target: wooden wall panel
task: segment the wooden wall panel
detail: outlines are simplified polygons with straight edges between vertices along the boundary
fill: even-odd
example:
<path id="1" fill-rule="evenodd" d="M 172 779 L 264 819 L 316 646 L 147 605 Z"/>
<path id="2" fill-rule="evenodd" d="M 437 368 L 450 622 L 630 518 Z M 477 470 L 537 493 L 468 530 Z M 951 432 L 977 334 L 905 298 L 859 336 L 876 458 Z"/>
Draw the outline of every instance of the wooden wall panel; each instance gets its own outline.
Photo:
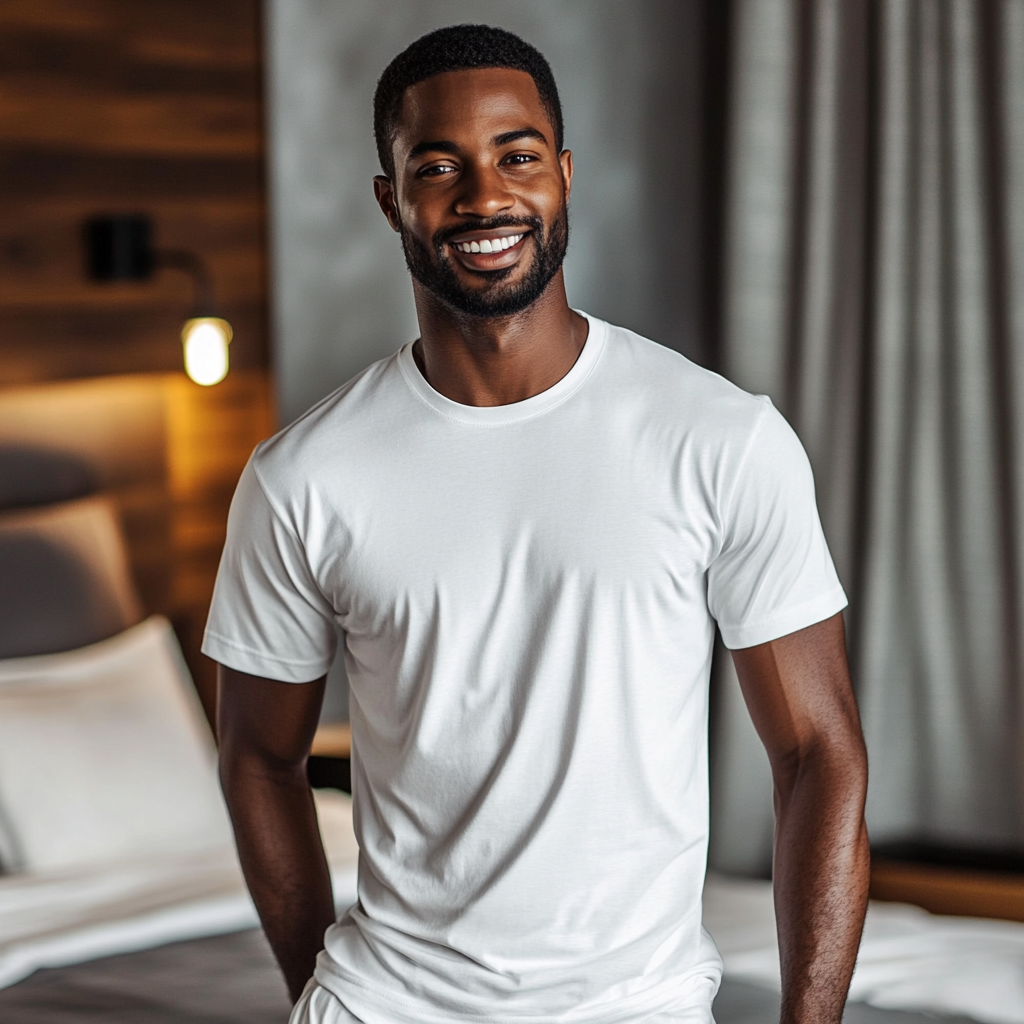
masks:
<path id="1" fill-rule="evenodd" d="M 5 0 L 0 5 L 0 387 L 0 444 L 34 441 L 83 453 L 121 509 L 135 575 L 147 611 L 172 618 L 207 710 L 213 708 L 213 666 L 197 651 L 223 540 L 227 509 L 239 473 L 254 444 L 273 430 L 267 363 L 266 229 L 259 0 Z M 179 331 L 192 306 L 192 285 L 184 275 L 167 269 L 144 283 L 99 284 L 86 279 L 82 227 L 92 214 L 138 212 L 153 215 L 157 246 L 197 251 L 211 268 L 219 310 L 232 324 L 231 375 L 216 388 L 201 389 L 183 377 Z"/>
<path id="2" fill-rule="evenodd" d="M 147 212 L 155 218 L 157 245 L 195 250 L 206 259 L 212 271 L 219 307 L 235 328 L 232 362 L 238 368 L 265 368 L 267 362 L 265 218 L 259 8 L 258 0 L 63 0 L 6 0 L 0 7 L 0 384 L 181 368 L 178 330 L 192 303 L 191 284 L 182 274 L 164 270 L 146 283 L 103 285 L 86 280 L 81 237 L 84 219 L 96 213 Z"/>

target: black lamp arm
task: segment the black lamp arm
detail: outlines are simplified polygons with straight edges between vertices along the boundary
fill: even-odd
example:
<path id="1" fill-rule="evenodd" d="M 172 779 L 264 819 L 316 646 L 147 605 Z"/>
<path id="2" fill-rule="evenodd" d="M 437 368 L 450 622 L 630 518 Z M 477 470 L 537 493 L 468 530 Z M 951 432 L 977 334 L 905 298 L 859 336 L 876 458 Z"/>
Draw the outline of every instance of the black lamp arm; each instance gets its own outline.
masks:
<path id="1" fill-rule="evenodd" d="M 194 316 L 198 317 L 215 315 L 212 276 L 206 263 L 198 254 L 187 250 L 169 249 L 155 249 L 153 255 L 155 268 L 180 270 L 192 278 L 194 286 Z"/>

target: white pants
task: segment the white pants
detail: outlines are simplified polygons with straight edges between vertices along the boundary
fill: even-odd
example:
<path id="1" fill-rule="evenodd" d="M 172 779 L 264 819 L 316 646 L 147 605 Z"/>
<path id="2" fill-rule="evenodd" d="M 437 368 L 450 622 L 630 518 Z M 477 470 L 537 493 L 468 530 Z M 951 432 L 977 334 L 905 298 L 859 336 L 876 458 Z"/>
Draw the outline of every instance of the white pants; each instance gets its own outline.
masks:
<path id="1" fill-rule="evenodd" d="M 333 994 L 319 985 L 314 978 L 311 978 L 295 1006 L 290 1017 L 289 1024 L 363 1024 L 354 1015 L 349 1012 Z M 643 1024 L 715 1024 L 710 1012 L 700 1008 L 689 1008 L 676 1012 L 658 1014 L 646 1020 Z"/>

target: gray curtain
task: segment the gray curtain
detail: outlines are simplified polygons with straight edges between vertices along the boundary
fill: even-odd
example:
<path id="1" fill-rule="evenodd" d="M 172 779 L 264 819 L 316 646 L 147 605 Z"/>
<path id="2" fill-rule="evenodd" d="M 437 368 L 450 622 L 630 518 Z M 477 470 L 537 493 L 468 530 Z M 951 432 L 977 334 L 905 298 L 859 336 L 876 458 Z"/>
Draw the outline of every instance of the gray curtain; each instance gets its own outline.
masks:
<path id="1" fill-rule="evenodd" d="M 847 618 L 850 651 L 871 761 L 868 820 L 874 841 L 912 837 L 985 848 L 1024 843 L 1024 163 L 1024 1 L 1008 0 L 733 0 L 732 10 L 723 328 L 724 372 L 744 388 L 770 394 L 800 434 L 814 467 L 823 524 L 851 603 Z M 723 870 L 764 874 L 770 863 L 772 813 L 769 771 L 725 657 L 721 662 L 715 743 L 712 863 Z"/>

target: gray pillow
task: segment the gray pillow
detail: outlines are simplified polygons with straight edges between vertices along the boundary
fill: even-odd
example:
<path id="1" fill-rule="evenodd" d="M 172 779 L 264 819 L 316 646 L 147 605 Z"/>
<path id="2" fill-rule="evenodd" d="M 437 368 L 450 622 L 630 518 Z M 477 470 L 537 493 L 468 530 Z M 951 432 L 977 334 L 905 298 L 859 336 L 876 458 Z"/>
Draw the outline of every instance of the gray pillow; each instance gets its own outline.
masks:
<path id="1" fill-rule="evenodd" d="M 141 620 L 141 608 L 130 574 L 122 534 L 112 503 L 104 497 L 93 497 L 43 507 L 0 513 L 0 658 L 12 658 L 70 650 L 108 638 Z"/>

